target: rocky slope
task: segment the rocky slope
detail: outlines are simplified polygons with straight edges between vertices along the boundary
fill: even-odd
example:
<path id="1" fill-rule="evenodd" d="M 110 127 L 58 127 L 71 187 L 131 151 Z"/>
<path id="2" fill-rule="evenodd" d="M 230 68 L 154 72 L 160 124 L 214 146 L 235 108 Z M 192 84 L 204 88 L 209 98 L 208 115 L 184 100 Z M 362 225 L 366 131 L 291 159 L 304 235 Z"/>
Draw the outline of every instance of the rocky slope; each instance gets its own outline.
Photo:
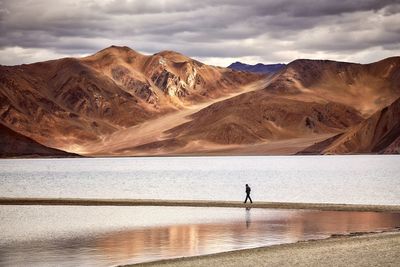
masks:
<path id="1" fill-rule="evenodd" d="M 318 101 L 323 100 L 336 102 L 351 106 L 355 108 L 367 117 L 391 103 L 400 95 L 400 57 L 393 57 L 369 64 L 359 64 L 322 60 L 296 60 L 292 62 L 275 77 L 273 82 L 265 89 L 272 94 L 299 96 L 300 95 L 314 101 Z"/>
<path id="2" fill-rule="evenodd" d="M 219 144 L 252 144 L 265 141 L 287 139 L 316 134 L 335 133 L 361 122 L 362 118 L 356 110 L 348 106 L 334 102 L 322 103 L 313 102 L 309 103 L 277 96 L 272 96 L 264 91 L 261 90 L 249 93 L 221 102 L 212 105 L 191 116 L 191 121 L 174 128 L 168 131 L 173 139 L 182 139 L 187 142 L 198 139 Z"/>
<path id="3" fill-rule="evenodd" d="M 211 98 L 220 96 L 233 91 L 239 86 L 255 79 L 260 78 L 260 75 L 251 75 L 233 71 L 229 69 L 207 65 L 187 57 L 179 53 L 172 51 L 163 51 L 150 56 L 143 55 L 127 47 L 118 47 L 112 46 L 93 55 L 82 59 L 81 61 L 95 69 L 102 74 L 108 77 L 126 91 L 151 104 L 155 107 L 162 106 L 169 102 L 179 106 L 187 104 L 191 104 Z"/>
<path id="4" fill-rule="evenodd" d="M 60 150 L 47 147 L 38 143 L 32 139 L 26 137 L 12 130 L 0 123 L 0 157 L 27 157 L 25 156 L 34 157 L 77 157 L 78 155 L 65 152 Z"/>
<path id="5" fill-rule="evenodd" d="M 235 91 L 240 86 L 260 78 L 260 76 L 233 71 L 229 69 L 205 65 L 175 52 L 166 51 L 150 56 L 143 55 L 127 47 L 112 46 L 86 58 L 68 58 L 18 66 L 0 66 L 0 122 L 33 139 L 48 146 L 78 152 L 82 144 L 99 140 L 118 130 L 142 123 L 152 118 L 158 117 L 170 112 L 182 109 L 186 106 L 206 101 Z"/>
<path id="6" fill-rule="evenodd" d="M 358 125 L 354 126 L 346 132 L 337 135 L 327 140 L 315 144 L 300 152 L 300 154 L 342 154 L 365 153 L 400 153 L 400 98 L 399 98 L 390 105 L 375 113 L 370 117 Z"/>

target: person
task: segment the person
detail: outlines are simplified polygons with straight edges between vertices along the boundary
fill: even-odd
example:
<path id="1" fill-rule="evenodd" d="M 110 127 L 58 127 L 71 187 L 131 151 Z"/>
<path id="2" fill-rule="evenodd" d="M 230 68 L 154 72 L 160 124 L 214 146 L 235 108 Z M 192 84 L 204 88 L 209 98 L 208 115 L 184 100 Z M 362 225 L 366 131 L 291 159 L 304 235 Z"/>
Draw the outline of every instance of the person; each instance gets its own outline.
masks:
<path id="1" fill-rule="evenodd" d="M 249 185 L 247 183 L 246 186 L 246 198 L 244 202 L 245 203 L 247 203 L 248 198 L 250 201 L 250 203 L 253 203 L 251 198 L 250 195 L 251 189 Z"/>

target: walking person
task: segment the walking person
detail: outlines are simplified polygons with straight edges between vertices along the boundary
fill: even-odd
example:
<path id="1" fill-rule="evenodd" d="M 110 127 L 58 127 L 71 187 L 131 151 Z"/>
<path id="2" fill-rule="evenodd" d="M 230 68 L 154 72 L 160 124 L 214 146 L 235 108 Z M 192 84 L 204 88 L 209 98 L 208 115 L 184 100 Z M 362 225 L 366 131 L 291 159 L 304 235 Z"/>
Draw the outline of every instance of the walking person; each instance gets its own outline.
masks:
<path id="1" fill-rule="evenodd" d="M 245 203 L 247 203 L 248 198 L 249 199 L 251 204 L 252 202 L 253 204 L 253 202 L 250 196 L 251 189 L 249 185 L 247 183 L 246 185 L 246 191 L 245 189 L 246 193 L 246 198 L 244 202 Z"/>

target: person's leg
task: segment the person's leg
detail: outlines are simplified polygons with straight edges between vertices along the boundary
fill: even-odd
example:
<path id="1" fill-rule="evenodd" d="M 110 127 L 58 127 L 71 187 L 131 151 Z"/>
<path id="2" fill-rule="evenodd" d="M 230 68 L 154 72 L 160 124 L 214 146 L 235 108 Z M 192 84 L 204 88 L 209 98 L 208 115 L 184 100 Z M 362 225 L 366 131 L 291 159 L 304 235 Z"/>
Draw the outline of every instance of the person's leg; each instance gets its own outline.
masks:
<path id="1" fill-rule="evenodd" d="M 244 203 L 247 203 L 247 198 L 248 200 L 249 195 L 246 195 L 246 197 Z"/>
<path id="2" fill-rule="evenodd" d="M 253 202 L 251 198 L 249 194 L 249 197 L 250 203 L 254 203 Z"/>

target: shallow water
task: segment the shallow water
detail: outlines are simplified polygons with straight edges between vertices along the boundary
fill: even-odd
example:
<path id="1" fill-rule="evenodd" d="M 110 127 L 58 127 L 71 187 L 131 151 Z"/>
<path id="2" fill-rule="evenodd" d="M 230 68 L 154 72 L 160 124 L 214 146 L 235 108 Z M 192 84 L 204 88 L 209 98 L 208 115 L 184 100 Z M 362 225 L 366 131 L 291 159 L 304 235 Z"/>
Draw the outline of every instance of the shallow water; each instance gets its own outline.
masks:
<path id="1" fill-rule="evenodd" d="M 334 212 L 322 211 L 257 209 L 225 208 L 157 207 L 93 207 L 47 206 L 0 206 L 0 266 L 108 266 L 149 261 L 160 259 L 189 256 L 294 242 L 301 240 L 325 238 L 332 234 L 343 234 L 353 232 L 364 232 L 388 230 L 400 226 L 400 214 L 392 213 L 358 212 Z"/>
<path id="2" fill-rule="evenodd" d="M 320 202 L 366 204 L 400 204 L 400 156 L 392 155 L 364 155 L 360 156 L 314 156 L 250 157 L 187 157 L 113 158 L 61 159 L 14 159 L 0 160 L 0 197 L 67 197 L 112 198 L 210 200 L 242 200 L 244 196 L 244 184 L 249 183 L 252 188 L 252 199 L 258 201 Z"/>
<path id="3" fill-rule="evenodd" d="M 400 214 L 364 212 L 329 212 L 259 209 L 156 207 L 91 207 L 47 206 L 0 206 L 0 266 L 109 266 L 169 258 L 197 255 L 327 237 L 332 234 L 378 231 L 400 227 Z M 252 188 L 252 197 L 254 201 L 322 202 L 339 203 L 400 205 L 400 156 L 374 156 L 237 157 L 100 158 L 86 159 L 20 159 L 0 160 L 0 197 L 54 197 L 201 200 L 244 200 L 244 184 L 249 183 Z"/>

